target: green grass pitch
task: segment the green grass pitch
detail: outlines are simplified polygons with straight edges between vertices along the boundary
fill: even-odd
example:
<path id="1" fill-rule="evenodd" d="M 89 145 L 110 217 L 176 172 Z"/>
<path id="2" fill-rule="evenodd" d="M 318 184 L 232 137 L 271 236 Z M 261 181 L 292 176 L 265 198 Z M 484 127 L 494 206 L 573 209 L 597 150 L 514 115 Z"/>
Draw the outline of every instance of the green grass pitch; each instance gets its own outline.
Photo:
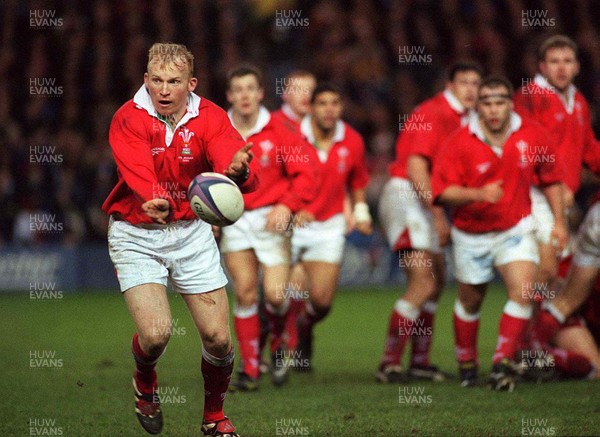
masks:
<path id="1" fill-rule="evenodd" d="M 600 435 L 600 382 L 570 382 L 518 385 L 514 393 L 497 393 L 481 388 L 461 389 L 456 379 L 441 383 L 415 382 L 401 386 L 375 384 L 373 375 L 382 351 L 384 334 L 390 310 L 400 291 L 392 287 L 357 287 L 339 291 L 332 313 L 317 329 L 313 374 L 291 374 L 289 383 L 282 388 L 274 388 L 266 376 L 262 378 L 259 392 L 228 395 L 225 410 L 243 437 L 260 437 L 290 435 L 328 436 L 441 436 Z M 133 326 L 120 294 L 115 290 L 109 293 L 64 294 L 60 299 L 31 300 L 28 293 L 0 294 L 0 373 L 2 377 L 2 400 L 0 404 L 0 436 L 54 435 L 73 436 L 145 436 L 133 412 L 131 340 Z M 200 370 L 200 342 L 182 299 L 171 293 L 173 316 L 177 325 L 168 348 L 157 369 L 163 393 L 164 436 L 199 436 L 203 394 Z M 445 371 L 455 374 L 451 310 L 456 289 L 448 286 L 438 310 L 432 360 Z M 497 285 L 490 290 L 483 308 L 479 343 L 483 377 L 487 376 L 497 334 L 497 323 L 506 296 Z M 400 402 L 400 394 L 416 395 L 411 402 Z"/>

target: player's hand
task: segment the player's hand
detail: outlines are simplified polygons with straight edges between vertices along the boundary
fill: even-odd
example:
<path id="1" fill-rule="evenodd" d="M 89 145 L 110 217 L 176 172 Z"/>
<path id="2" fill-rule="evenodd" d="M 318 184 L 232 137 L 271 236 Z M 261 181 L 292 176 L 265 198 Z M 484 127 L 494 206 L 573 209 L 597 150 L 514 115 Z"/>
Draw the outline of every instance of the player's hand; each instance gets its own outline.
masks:
<path id="1" fill-rule="evenodd" d="M 565 248 L 568 242 L 568 233 L 567 229 L 565 225 L 562 221 L 557 221 L 554 226 L 552 230 L 550 235 L 550 239 L 555 249 L 557 254 L 562 252 Z"/>
<path id="2" fill-rule="evenodd" d="M 303 227 L 304 226 L 308 223 L 309 223 L 316 220 L 313 214 L 305 210 L 300 210 L 302 211 L 297 212 L 294 219 L 295 223 L 297 223 L 299 227 Z"/>
<path id="3" fill-rule="evenodd" d="M 574 194 L 567 186 L 563 184 L 563 203 L 564 207 L 568 209 L 573 207 L 574 203 Z"/>
<path id="4" fill-rule="evenodd" d="M 480 201 L 485 202 L 496 204 L 499 201 L 503 194 L 503 190 L 502 190 L 501 186 L 503 182 L 502 180 L 498 180 L 487 184 L 480 188 L 480 194 L 481 198 Z"/>
<path id="5" fill-rule="evenodd" d="M 249 165 L 252 160 L 254 156 L 253 152 L 250 150 L 253 146 L 253 143 L 248 143 L 235 153 L 229 166 L 224 173 L 229 177 L 235 180 L 244 177 L 248 174 L 249 170 Z"/>
<path id="6" fill-rule="evenodd" d="M 448 245 L 450 240 L 450 225 L 443 208 L 435 207 L 433 212 L 434 222 L 433 220 L 434 229 L 438 236 L 440 246 L 444 247 Z"/>
<path id="7" fill-rule="evenodd" d="M 142 204 L 142 209 L 146 215 L 153 219 L 154 222 L 160 224 L 165 224 L 170 212 L 170 205 L 167 199 L 162 199 L 158 198 L 156 199 L 152 199 Z"/>
<path id="8" fill-rule="evenodd" d="M 354 226 L 354 230 L 355 230 L 364 235 L 368 235 L 372 234 L 373 230 L 372 222 L 368 221 L 370 222 L 355 222 Z"/>
<path id="9" fill-rule="evenodd" d="M 282 204 L 276 204 L 267 215 L 266 220 L 265 230 L 269 232 L 283 233 L 288 230 L 289 223 L 291 219 L 291 210 L 286 205 Z"/>

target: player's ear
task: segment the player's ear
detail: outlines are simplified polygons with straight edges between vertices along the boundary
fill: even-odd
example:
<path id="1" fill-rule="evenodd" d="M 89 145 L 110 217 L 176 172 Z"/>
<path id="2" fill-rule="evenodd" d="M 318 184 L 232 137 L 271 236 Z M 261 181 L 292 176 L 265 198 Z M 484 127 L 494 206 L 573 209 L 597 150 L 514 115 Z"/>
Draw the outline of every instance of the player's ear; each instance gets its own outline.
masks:
<path id="1" fill-rule="evenodd" d="M 189 79 L 188 86 L 188 90 L 189 92 L 193 92 L 197 86 L 198 83 L 197 78 L 193 77 Z"/>
<path id="2" fill-rule="evenodd" d="M 538 68 L 543 77 L 547 77 L 547 72 L 545 63 L 543 60 L 538 62 Z"/>
<path id="3" fill-rule="evenodd" d="M 148 86 L 149 76 L 147 72 L 145 72 L 144 75 L 144 84 L 147 89 Z"/>
<path id="4" fill-rule="evenodd" d="M 260 87 L 258 91 L 259 95 L 259 100 L 262 101 L 264 97 L 264 88 Z"/>

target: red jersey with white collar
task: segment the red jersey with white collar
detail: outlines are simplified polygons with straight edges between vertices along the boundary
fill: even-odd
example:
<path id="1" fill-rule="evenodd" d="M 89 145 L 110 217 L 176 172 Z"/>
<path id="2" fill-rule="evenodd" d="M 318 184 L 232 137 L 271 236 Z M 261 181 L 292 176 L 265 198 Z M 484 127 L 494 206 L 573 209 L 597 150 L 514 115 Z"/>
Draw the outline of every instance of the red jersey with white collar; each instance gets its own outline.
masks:
<path id="1" fill-rule="evenodd" d="M 174 130 L 158 117 L 146 88 L 142 86 L 132 100 L 125 103 L 114 115 L 109 130 L 109 141 L 118 169 L 118 182 L 102 206 L 106 214 L 117 214 L 130 223 L 154 223 L 143 211 L 141 205 L 146 201 L 157 198 L 167 199 L 171 207 L 170 220 L 189 220 L 197 218 L 191 209 L 187 197 L 187 189 L 193 177 L 203 172 L 214 172 L 223 173 L 229 166 L 234 155 L 245 143 L 239 134 L 232 126 L 224 110 L 208 100 L 191 93 L 188 98 L 187 111 Z M 254 191 L 258 185 L 257 171 L 258 165 L 251 163 L 250 177 L 239 187 L 244 192 Z"/>
<path id="2" fill-rule="evenodd" d="M 543 186 L 560 182 L 563 176 L 561 166 L 557 165 L 552 144 L 544 130 L 533 120 L 523 119 L 513 111 L 510 121 L 510 126 L 506 141 L 501 149 L 492 147 L 485 142 L 485 137 L 479 124 L 479 118 L 476 114 L 471 118 L 468 125 L 453 134 L 444 145 L 437 157 L 433 168 L 432 183 L 433 196 L 436 200 L 444 190 L 453 185 L 472 188 L 478 188 L 495 181 L 502 180 L 503 195 L 496 204 L 485 202 L 474 202 L 453 208 L 452 215 L 453 224 L 459 229 L 471 233 L 482 233 L 509 229 L 531 213 L 530 187 L 535 173 Z"/>
<path id="3" fill-rule="evenodd" d="M 318 189 L 318 196 L 303 209 L 312 213 L 317 221 L 324 221 L 333 216 L 342 213 L 344 209 L 344 201 L 347 189 L 352 190 L 365 188 L 369 181 L 365 158 L 365 147 L 362 137 L 350 125 L 338 119 L 336 125 L 331 147 L 328 151 L 320 150 L 315 147 L 318 156 L 317 165 L 320 169 L 322 177 L 322 182 Z M 312 117 L 308 116 L 302 120 L 300 128 L 302 133 L 312 145 L 315 145 L 315 139 L 311 124 Z"/>
<path id="4" fill-rule="evenodd" d="M 266 108 L 261 106 L 256 124 L 247 136 L 247 142 L 253 142 L 254 159 L 260 167 L 261 186 L 255 191 L 244 195 L 245 209 L 250 210 L 279 203 L 286 205 L 292 212 L 296 212 L 316 197 L 321 179 L 319 169 L 316 164 L 317 158 L 316 154 L 297 131 L 272 116 Z M 232 114 L 230 110 L 229 115 L 232 122 Z"/>
<path id="5" fill-rule="evenodd" d="M 279 110 L 272 112 L 271 115 L 274 118 L 280 121 L 284 124 L 292 127 L 295 131 L 300 131 L 300 125 L 302 118 L 297 116 L 292 110 L 288 104 L 284 103 Z"/>
<path id="6" fill-rule="evenodd" d="M 406 119 L 400 119 L 400 132 L 396 144 L 396 159 L 390 166 L 390 176 L 407 179 L 406 167 L 409 155 L 420 155 L 428 159 L 431 165 L 434 156 L 450 134 L 466 124 L 468 113 L 459 101 L 448 89 L 421 103 Z"/>
<path id="7" fill-rule="evenodd" d="M 538 74 L 532 83 L 519 88 L 514 98 L 515 110 L 522 115 L 531 117 L 545 127 L 557 145 L 557 160 L 563 164 L 565 170 L 564 183 L 575 193 L 579 187 L 582 163 L 586 164 L 593 172 L 600 173 L 600 145 L 596 139 L 592 130 L 589 107 L 583 95 L 572 84 L 567 91 L 569 101 L 564 101 L 562 96 L 555 91 L 545 78 Z"/>

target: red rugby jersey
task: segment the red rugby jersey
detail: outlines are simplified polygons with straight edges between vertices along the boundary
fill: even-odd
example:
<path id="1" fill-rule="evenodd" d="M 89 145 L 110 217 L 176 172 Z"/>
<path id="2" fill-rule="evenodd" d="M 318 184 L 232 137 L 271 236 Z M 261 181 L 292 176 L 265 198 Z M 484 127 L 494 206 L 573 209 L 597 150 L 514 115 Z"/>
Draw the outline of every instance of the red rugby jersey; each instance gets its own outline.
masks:
<path id="1" fill-rule="evenodd" d="M 250 210 L 279 203 L 286 205 L 291 211 L 296 212 L 316 197 L 321 178 L 319 168 L 316 164 L 317 158 L 315 151 L 310 146 L 294 128 L 273 117 L 266 108 L 261 107 L 255 127 L 250 132 L 247 137 L 247 142 L 252 142 L 256 162 L 260 167 L 261 186 L 255 191 L 244 195 L 245 209 Z M 229 116 L 233 123 L 232 116 L 230 109 Z"/>
<path id="2" fill-rule="evenodd" d="M 592 130 L 589 107 L 583 95 L 572 84 L 568 91 L 568 102 L 565 102 L 561 96 L 555 92 L 545 78 L 538 74 L 533 82 L 519 88 L 514 98 L 515 110 L 522 115 L 531 117 L 545 127 L 557 145 L 558 160 L 564 167 L 564 183 L 575 193 L 579 187 L 582 163 L 586 164 L 594 173 L 600 173 L 600 145 L 596 139 Z"/>
<path id="3" fill-rule="evenodd" d="M 428 159 L 431 165 L 434 156 L 450 134 L 466 124 L 468 113 L 459 101 L 448 89 L 421 103 L 407 118 L 399 120 L 400 133 L 396 142 L 396 157 L 389 170 L 392 177 L 398 177 L 407 179 L 406 168 L 409 155 L 420 155 Z"/>
<path id="4" fill-rule="evenodd" d="M 523 119 L 513 111 L 511 116 L 509 133 L 502 150 L 495 150 L 487 144 L 479 124 L 479 118 L 476 114 L 471 118 L 468 125 L 453 134 L 444 145 L 437 157 L 433 168 L 432 183 L 433 196 L 436 200 L 447 187 L 454 185 L 477 188 L 498 180 L 503 180 L 503 194 L 498 203 L 475 202 L 453 208 L 452 221 L 457 228 L 469 233 L 480 233 L 505 230 L 515 225 L 524 217 L 531 213 L 530 188 L 534 174 L 538 175 L 543 186 L 559 182 L 562 178 L 562 167 L 558 165 L 554 147 L 544 130 L 533 120 Z"/>
<path id="5" fill-rule="evenodd" d="M 166 198 L 171 206 L 171 220 L 188 220 L 196 218 L 187 200 L 187 188 L 193 178 L 201 172 L 214 172 L 223 173 L 229 166 L 234 155 L 245 143 L 239 134 L 232 126 L 224 110 L 208 100 L 191 93 L 188 98 L 187 111 L 174 131 L 159 119 L 146 89 L 143 85 L 131 100 L 125 103 L 114 115 L 109 130 L 109 141 L 118 169 L 118 181 L 101 208 L 108 214 L 116 214 L 133 224 L 154 222 L 141 209 L 141 204 L 154 198 Z M 258 165 L 252 161 L 250 176 L 239 188 L 244 192 L 254 191 L 258 185 Z"/>
<path id="6" fill-rule="evenodd" d="M 315 147 L 318 156 L 317 165 L 320 170 L 322 178 L 317 197 L 311 202 L 304 209 L 312 213 L 317 221 L 323 221 L 335 215 L 343 212 L 345 195 L 347 190 L 353 190 L 365 188 L 370 180 L 366 166 L 364 141 L 361 136 L 348 124 L 340 120 L 336 124 L 332 145 L 328 152 L 320 150 Z M 316 144 L 311 124 L 311 117 L 307 116 L 302 120 L 300 128 L 302 133 L 308 140 L 310 144 Z"/>

